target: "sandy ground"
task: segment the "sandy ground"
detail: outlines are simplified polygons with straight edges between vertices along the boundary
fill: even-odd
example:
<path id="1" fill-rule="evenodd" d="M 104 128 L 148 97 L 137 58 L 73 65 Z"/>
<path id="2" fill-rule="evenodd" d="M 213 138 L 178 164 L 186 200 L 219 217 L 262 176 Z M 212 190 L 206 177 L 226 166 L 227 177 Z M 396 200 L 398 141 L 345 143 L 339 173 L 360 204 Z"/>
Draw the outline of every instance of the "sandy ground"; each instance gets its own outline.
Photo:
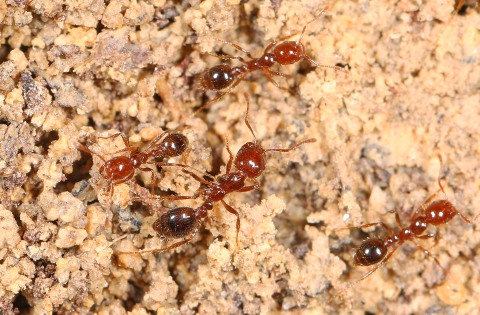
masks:
<path id="1" fill-rule="evenodd" d="M 381 221 L 398 231 L 391 209 L 398 211 L 405 225 L 411 213 L 438 189 L 437 179 L 442 176 L 447 197 L 468 219 L 480 214 L 479 124 L 480 120 L 480 13 L 473 3 L 451 19 L 454 1 L 338 1 L 167 1 L 33 0 L 25 11 L 26 0 L 0 0 L 0 231 L 0 314 L 298 314 L 472 314 L 480 308 L 480 234 L 478 224 L 469 225 L 457 217 L 445 225 L 428 229 L 439 234 L 439 243 L 430 251 L 448 271 L 446 279 L 439 267 L 410 241 L 401 246 L 383 268 L 327 303 L 331 297 L 371 269 L 352 265 L 354 251 L 367 237 L 387 236 L 381 229 L 330 231 L 336 228 Z M 267 170 L 259 177 L 260 189 L 253 192 L 229 194 L 224 200 L 240 212 L 239 249 L 235 247 L 235 217 L 217 203 L 190 243 L 165 253 L 135 255 L 122 252 L 161 248 L 176 241 L 160 239 L 151 226 L 159 215 L 177 206 L 199 207 L 201 200 L 152 202 L 132 202 L 134 196 L 148 197 L 150 174 L 137 170 L 134 180 L 115 186 L 112 199 L 108 191 L 109 182 L 100 176 L 101 158 L 77 150 L 78 142 L 108 159 L 111 153 L 125 148 L 121 138 L 99 139 L 122 131 L 133 146 L 144 147 L 164 130 L 187 126 L 182 132 L 189 138 L 190 150 L 170 162 L 186 163 L 214 175 L 223 174 L 228 160 L 224 136 L 228 135 L 233 153 L 253 137 L 242 120 L 246 109 L 245 92 L 251 97 L 250 121 L 263 148 L 282 148 L 311 137 L 318 140 L 285 154 L 271 152 L 267 156 Z M 276 88 L 261 72 L 251 73 L 234 91 L 192 118 L 193 111 L 217 92 L 196 90 L 199 73 L 223 61 L 201 52 L 224 53 L 248 58 L 242 53 L 214 38 L 235 42 L 258 57 L 273 40 L 296 33 L 328 4 L 327 14 L 309 25 L 302 39 L 307 54 L 321 64 L 349 67 L 350 75 L 324 68 L 313 68 L 307 60 L 275 69 L 291 76 L 289 80 L 275 77 L 281 87 L 293 86 L 298 95 Z M 201 185 L 178 168 L 166 167 L 157 173 L 156 193 L 192 195 Z M 435 242 L 420 240 L 429 249 Z M 441 166 L 437 154 L 444 158 Z"/>

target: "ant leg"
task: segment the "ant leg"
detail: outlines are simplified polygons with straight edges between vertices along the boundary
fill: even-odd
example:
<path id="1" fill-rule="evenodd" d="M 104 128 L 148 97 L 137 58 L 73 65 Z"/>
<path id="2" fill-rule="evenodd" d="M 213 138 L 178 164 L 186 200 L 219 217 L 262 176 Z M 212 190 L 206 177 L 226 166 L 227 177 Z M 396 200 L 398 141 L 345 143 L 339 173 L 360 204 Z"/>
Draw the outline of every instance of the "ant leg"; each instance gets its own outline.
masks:
<path id="1" fill-rule="evenodd" d="M 229 60 L 234 59 L 238 60 L 243 63 L 247 63 L 242 57 L 238 56 L 232 56 L 224 54 L 221 55 L 215 54 L 208 52 L 203 52 L 206 54 L 210 55 L 210 56 L 226 60 Z"/>
<path id="2" fill-rule="evenodd" d="M 247 127 L 250 131 L 251 132 L 254 139 L 254 143 L 258 142 L 257 141 L 255 134 L 252 127 L 251 126 L 249 122 L 248 115 L 249 115 L 250 103 L 250 98 L 246 92 L 244 94 L 246 100 L 247 106 L 246 112 L 245 114 L 244 121 Z"/>
<path id="3" fill-rule="evenodd" d="M 196 232 L 189 237 L 183 240 L 173 244 L 165 248 L 159 249 L 148 250 L 144 250 L 136 252 L 119 252 L 122 254 L 135 254 L 154 253 L 159 253 L 170 250 L 183 245 L 187 243 L 193 239 L 195 237 L 196 233 Z"/>
<path id="4" fill-rule="evenodd" d="M 237 191 L 240 192 L 245 192 L 253 190 L 258 189 L 260 188 L 260 184 L 257 179 L 249 179 L 255 184 L 248 186 L 244 187 Z"/>
<path id="5" fill-rule="evenodd" d="M 331 303 L 333 300 L 335 298 L 346 291 L 347 289 L 351 288 L 358 283 L 363 280 L 367 278 L 372 274 L 379 268 L 383 266 L 389 259 L 396 250 L 397 250 L 398 246 L 397 246 L 379 263 L 372 269 L 365 274 L 359 279 L 349 284 L 344 288 L 340 290 L 327 301 L 327 303 Z"/>
<path id="6" fill-rule="evenodd" d="M 211 182 L 208 181 L 200 177 L 194 173 L 185 169 L 183 169 L 183 171 L 191 176 L 196 180 L 201 183 L 202 183 L 208 186 L 211 186 Z"/>
<path id="7" fill-rule="evenodd" d="M 34 0 L 29 0 L 26 4 L 24 8 L 24 13 L 27 12 L 28 9 L 31 4 Z"/>
<path id="8" fill-rule="evenodd" d="M 258 189 L 258 186 L 256 185 L 249 185 L 251 186 L 246 186 L 236 191 L 239 192 L 247 192 L 253 190 Z"/>
<path id="9" fill-rule="evenodd" d="M 402 229 L 404 228 L 399 216 L 398 211 L 394 210 L 390 210 L 392 211 L 388 211 L 386 214 L 394 213 L 395 215 L 395 219 L 398 226 Z"/>
<path id="10" fill-rule="evenodd" d="M 271 74 L 277 76 L 279 76 L 287 78 L 291 78 L 291 75 L 288 75 L 281 72 L 275 71 L 268 69 L 267 69 L 270 73 Z"/>
<path id="11" fill-rule="evenodd" d="M 302 141 L 288 148 L 284 149 L 272 148 L 263 150 L 266 152 L 272 151 L 277 152 L 288 152 L 295 149 L 300 146 L 306 143 L 311 143 L 316 142 L 316 140 L 315 138 L 311 138 Z"/>
<path id="12" fill-rule="evenodd" d="M 152 196 L 152 199 L 161 200 L 179 200 L 196 199 L 199 197 L 199 193 L 195 193 L 194 195 L 190 196 L 168 196 L 162 197 L 156 196 Z M 135 197 L 130 200 L 134 201 L 144 201 L 144 198 L 139 197 Z"/>
<path id="13" fill-rule="evenodd" d="M 254 59 L 250 52 L 249 52 L 245 49 L 238 45 L 213 36 L 209 36 L 216 40 L 228 45 L 230 45 L 246 54 L 249 58 Z"/>
<path id="14" fill-rule="evenodd" d="M 429 239 L 434 237 L 434 244 L 427 250 L 430 250 L 437 246 L 439 242 L 439 236 L 438 232 L 436 233 L 430 233 L 425 235 L 415 236 L 416 238 L 421 239 Z"/>
<path id="15" fill-rule="evenodd" d="M 240 217 L 238 211 L 237 211 L 232 207 L 229 205 L 222 199 L 221 201 L 227 211 L 233 214 L 237 217 L 236 226 L 236 250 L 234 251 L 238 250 L 239 247 L 238 242 L 238 236 L 240 228 Z"/>
<path id="16" fill-rule="evenodd" d="M 156 180 L 155 173 L 153 169 L 144 167 L 141 167 L 138 169 L 144 172 L 150 172 L 151 176 L 151 184 L 150 182 L 151 188 L 151 195 L 153 198 L 154 194 Z"/>
<path id="17" fill-rule="evenodd" d="M 394 236 L 395 234 L 385 223 L 381 222 L 373 222 L 375 223 L 370 223 L 358 226 L 348 227 L 339 228 L 329 229 L 332 231 L 357 229 L 361 229 L 365 228 L 379 225 L 383 227 L 387 232 L 390 236 Z"/>
<path id="18" fill-rule="evenodd" d="M 156 165 L 161 167 L 178 166 L 176 167 L 188 168 L 193 170 L 199 173 L 201 173 L 205 176 L 212 178 L 212 176 L 201 171 L 191 166 L 184 164 L 178 163 L 160 162 L 147 162 L 149 163 L 144 163 L 147 164 Z"/>
<path id="19" fill-rule="evenodd" d="M 229 142 L 228 135 L 225 135 L 226 147 L 227 150 L 229 154 L 229 159 L 226 166 L 226 174 L 229 174 L 230 172 L 233 161 L 233 155 L 229 147 Z"/>
<path id="20" fill-rule="evenodd" d="M 420 250 L 424 252 L 424 254 L 434 259 L 435 263 L 441 268 L 445 276 L 446 276 L 448 272 L 447 271 L 440 263 L 437 258 L 426 249 L 415 241 L 413 238 L 412 241 Z"/>
<path id="21" fill-rule="evenodd" d="M 279 85 L 273 78 L 270 70 L 268 69 L 262 69 L 264 73 L 268 80 L 278 88 L 289 92 L 290 93 L 296 96 L 298 96 L 298 93 L 291 88 L 286 88 Z"/>

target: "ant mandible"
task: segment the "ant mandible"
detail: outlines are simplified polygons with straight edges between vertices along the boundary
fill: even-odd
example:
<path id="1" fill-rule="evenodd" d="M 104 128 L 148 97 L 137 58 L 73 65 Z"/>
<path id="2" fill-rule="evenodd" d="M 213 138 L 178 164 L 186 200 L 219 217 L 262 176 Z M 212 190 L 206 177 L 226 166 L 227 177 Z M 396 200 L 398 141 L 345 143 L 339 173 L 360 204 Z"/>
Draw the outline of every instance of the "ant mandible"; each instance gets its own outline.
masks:
<path id="1" fill-rule="evenodd" d="M 236 248 L 238 248 L 238 236 L 240 228 L 240 217 L 238 212 L 223 200 L 227 194 L 234 192 L 245 192 L 260 188 L 256 178 L 262 174 L 265 169 L 266 157 L 266 152 L 288 152 L 306 143 L 311 143 L 317 140 L 313 138 L 307 139 L 295 144 L 288 148 L 284 149 L 271 148 L 267 149 L 262 148 L 257 142 L 254 132 L 248 120 L 249 107 L 250 101 L 246 93 L 247 108 L 244 120 L 246 125 L 254 137 L 254 142 L 248 142 L 241 147 L 234 160 L 233 155 L 229 147 L 227 138 L 226 144 L 226 148 L 229 154 L 229 159 L 226 166 L 226 173 L 217 177 L 215 180 L 206 180 L 194 173 L 185 169 L 184 172 L 190 175 L 197 181 L 208 187 L 200 191 L 191 196 L 175 196 L 156 198 L 169 200 L 196 199 L 201 195 L 205 197 L 204 201 L 199 207 L 195 209 L 188 207 L 178 207 L 167 211 L 160 216 L 153 224 L 153 228 L 161 237 L 177 239 L 185 238 L 163 249 L 144 250 L 137 252 L 122 252 L 130 254 L 140 254 L 153 252 L 161 252 L 170 250 L 185 244 L 194 238 L 203 219 L 208 216 L 208 211 L 213 209 L 214 203 L 220 201 L 228 212 L 232 213 L 237 217 L 236 224 Z M 246 185 L 246 179 L 250 179 L 254 183 L 251 185 Z M 232 171 L 232 164 L 235 165 L 236 171 Z"/>
<path id="2" fill-rule="evenodd" d="M 262 56 L 258 58 L 254 58 L 248 51 L 236 44 L 216 38 L 214 38 L 226 44 L 230 45 L 246 54 L 252 60 L 246 61 L 241 56 L 236 56 L 208 54 L 222 59 L 237 59 L 245 65 L 235 67 L 231 67 L 224 64 L 215 66 L 203 72 L 200 76 L 199 85 L 201 89 L 208 90 L 220 91 L 228 88 L 228 90 L 220 94 L 197 109 L 194 114 L 195 115 L 200 111 L 230 92 L 250 73 L 256 70 L 261 70 L 266 76 L 268 80 L 278 88 L 289 91 L 296 94 L 292 89 L 282 87 L 274 80 L 272 76 L 290 77 L 289 75 L 269 69 L 277 63 L 281 65 L 288 65 L 298 62 L 303 59 L 307 60 L 316 67 L 330 68 L 349 74 L 348 70 L 342 67 L 319 64 L 305 53 L 305 48 L 301 40 L 308 25 L 312 23 L 325 14 L 329 7 L 327 5 L 314 19 L 305 24 L 298 40 L 296 41 L 285 41 L 288 39 L 298 34 L 298 33 L 284 37 L 274 41 L 266 47 Z"/>
<path id="3" fill-rule="evenodd" d="M 118 133 L 108 136 L 98 138 L 109 139 L 121 136 L 125 145 L 124 149 L 111 153 L 112 155 L 125 152 L 129 152 L 129 156 L 117 156 L 108 160 L 103 156 L 95 152 L 80 144 L 77 144 L 78 149 L 97 156 L 105 163 L 100 167 L 99 172 L 102 177 L 109 182 L 108 187 L 111 199 L 113 195 L 113 186 L 129 181 L 134 175 L 136 169 L 146 172 L 150 172 L 151 176 L 151 193 L 154 194 L 155 182 L 155 174 L 153 169 L 141 165 L 148 164 L 162 166 L 173 166 L 188 167 L 187 165 L 175 163 L 153 162 L 149 161 L 150 158 L 156 158 L 160 157 L 167 158 L 175 157 L 181 155 L 187 148 L 189 143 L 187 138 L 181 133 L 174 131 L 165 131 L 154 139 L 150 143 L 143 151 L 139 151 L 139 148 L 130 146 L 129 141 L 123 133 Z"/>
<path id="4" fill-rule="evenodd" d="M 396 222 L 401 229 L 396 234 L 383 222 L 376 222 L 353 227 L 331 229 L 335 231 L 349 229 L 365 228 L 379 225 L 387 231 L 388 236 L 383 239 L 379 238 L 370 238 L 364 241 L 356 251 L 353 260 L 354 265 L 365 266 L 370 266 L 376 264 L 376 266 L 365 274 L 359 279 L 351 283 L 330 298 L 328 304 L 336 297 L 355 285 L 359 282 L 367 278 L 386 263 L 397 249 L 406 241 L 412 241 L 418 249 L 425 253 L 429 257 L 433 258 L 435 262 L 442 270 L 445 276 L 447 274 L 446 270 L 434 256 L 425 248 L 417 243 L 415 239 L 427 239 L 438 236 L 434 233 L 424 234 L 429 224 L 436 226 L 446 224 L 458 214 L 467 224 L 472 224 L 480 215 L 471 220 L 458 211 L 448 199 L 445 199 L 433 201 L 441 191 L 447 197 L 439 177 L 438 182 L 440 187 L 435 193 L 425 200 L 421 206 L 414 212 L 409 226 L 404 227 L 396 210 L 389 211 L 388 213 L 394 213 Z M 442 164 L 442 158 L 439 154 L 440 164 Z M 436 241 L 434 246 L 438 243 Z"/>

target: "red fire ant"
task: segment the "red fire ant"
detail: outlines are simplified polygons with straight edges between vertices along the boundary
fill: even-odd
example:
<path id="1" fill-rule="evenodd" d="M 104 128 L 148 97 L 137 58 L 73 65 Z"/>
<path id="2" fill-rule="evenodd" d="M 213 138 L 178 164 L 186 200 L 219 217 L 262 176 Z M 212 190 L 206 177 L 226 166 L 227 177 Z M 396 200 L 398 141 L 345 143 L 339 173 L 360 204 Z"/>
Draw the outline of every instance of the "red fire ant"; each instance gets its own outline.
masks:
<path id="1" fill-rule="evenodd" d="M 181 155 L 186 149 L 189 143 L 187 138 L 180 133 L 173 131 L 165 131 L 154 139 L 150 143 L 143 151 L 139 151 L 138 147 L 131 147 L 127 138 L 123 133 L 118 133 L 110 136 L 98 138 L 110 139 L 121 136 L 126 148 L 112 153 L 112 155 L 125 152 L 129 152 L 129 156 L 120 156 L 114 157 L 108 160 L 103 156 L 91 150 L 80 144 L 77 144 L 78 149 L 99 157 L 104 163 L 99 170 L 100 174 L 104 179 L 109 181 L 109 186 L 110 197 L 113 197 L 113 186 L 126 182 L 132 178 L 135 173 L 135 169 L 151 173 L 151 193 L 154 194 L 155 180 L 155 174 L 153 169 L 141 165 L 148 164 L 162 166 L 173 166 L 188 167 L 187 165 L 174 163 L 169 163 L 149 161 L 150 158 L 162 157 L 167 158 L 175 157 Z"/>
<path id="2" fill-rule="evenodd" d="M 266 149 L 262 148 L 258 143 L 252 128 L 248 120 L 249 106 L 249 96 L 245 94 L 247 102 L 247 108 L 244 120 L 246 125 L 251 132 L 254 138 L 254 142 L 248 142 L 241 147 L 234 160 L 234 158 L 227 141 L 226 148 L 230 156 L 226 166 L 226 173 L 217 177 L 215 180 L 206 180 L 192 172 L 184 169 L 184 172 L 190 175 L 199 182 L 207 186 L 207 188 L 199 191 L 192 196 L 175 196 L 159 198 L 168 200 L 195 199 L 201 195 L 205 197 L 204 201 L 198 208 L 182 207 L 171 209 L 161 215 L 153 224 L 153 228 L 161 237 L 178 239 L 179 238 L 185 238 L 183 240 L 161 249 L 145 250 L 137 252 L 123 252 L 131 254 L 140 254 L 154 252 L 161 252 L 173 249 L 187 243 L 194 238 L 203 219 L 208 216 L 208 211 L 213 209 L 214 203 L 220 201 L 228 212 L 232 213 L 237 217 L 236 226 L 236 245 L 238 249 L 238 236 L 240 228 L 240 217 L 237 211 L 223 200 L 227 194 L 234 192 L 245 192 L 260 188 L 256 178 L 262 174 L 265 169 L 266 152 L 288 152 L 306 143 L 311 143 L 317 140 L 313 138 L 301 141 L 286 149 L 278 149 L 274 148 Z M 251 185 L 246 185 L 246 179 L 250 179 L 254 183 Z M 232 164 L 234 164 L 236 171 L 232 171 Z"/>
<path id="3" fill-rule="evenodd" d="M 267 46 L 263 54 L 260 58 L 254 58 L 248 51 L 236 44 L 215 38 L 225 44 L 230 45 L 246 54 L 252 60 L 246 61 L 241 56 L 236 56 L 208 54 L 222 59 L 237 59 L 245 65 L 235 67 L 231 67 L 224 64 L 215 66 L 203 72 L 200 76 L 199 85 L 201 89 L 219 91 L 229 88 L 225 92 L 220 94 L 200 107 L 195 111 L 194 115 L 212 103 L 213 103 L 231 91 L 250 73 L 257 70 L 261 70 L 266 76 L 268 80 L 278 88 L 292 92 L 292 90 L 287 88 L 282 87 L 274 80 L 272 76 L 290 77 L 289 75 L 269 69 L 277 63 L 281 65 L 288 65 L 298 62 L 303 59 L 306 59 L 316 67 L 331 68 L 348 74 L 349 70 L 337 66 L 321 65 L 306 54 L 304 46 L 301 42 L 304 33 L 308 25 L 312 23 L 325 14 L 329 7 L 327 5 L 314 19 L 305 24 L 298 40 L 296 41 L 285 41 L 299 33 L 291 35 L 276 40 Z"/>
<path id="4" fill-rule="evenodd" d="M 348 229 L 366 228 L 379 225 L 387 231 L 388 236 L 383 239 L 375 237 L 365 240 L 357 250 L 353 258 L 354 265 L 365 266 L 370 266 L 376 264 L 376 266 L 365 274 L 359 279 L 351 283 L 330 298 L 328 304 L 336 297 L 359 282 L 367 278 L 386 263 L 397 249 L 406 241 L 412 241 L 418 249 L 425 253 L 429 257 L 433 258 L 435 262 L 442 270 L 446 276 L 447 272 L 441 265 L 437 258 L 432 255 L 426 248 L 417 243 L 415 239 L 427 239 L 438 236 L 434 233 L 424 234 L 429 224 L 436 226 L 448 223 L 452 219 L 458 214 L 466 223 L 471 224 L 480 216 L 478 214 L 472 221 L 466 217 L 455 208 L 451 202 L 447 199 L 433 201 L 441 191 L 447 197 L 439 177 L 438 182 L 440 188 L 433 195 L 426 199 L 420 207 L 414 212 L 409 226 L 404 227 L 397 211 L 393 210 L 387 213 L 394 213 L 396 222 L 401 229 L 395 234 L 384 222 L 376 222 L 353 227 L 339 228 L 333 229 L 333 231 Z M 438 154 L 438 156 L 442 165 L 442 158 Z M 434 246 L 438 243 L 436 240 Z"/>

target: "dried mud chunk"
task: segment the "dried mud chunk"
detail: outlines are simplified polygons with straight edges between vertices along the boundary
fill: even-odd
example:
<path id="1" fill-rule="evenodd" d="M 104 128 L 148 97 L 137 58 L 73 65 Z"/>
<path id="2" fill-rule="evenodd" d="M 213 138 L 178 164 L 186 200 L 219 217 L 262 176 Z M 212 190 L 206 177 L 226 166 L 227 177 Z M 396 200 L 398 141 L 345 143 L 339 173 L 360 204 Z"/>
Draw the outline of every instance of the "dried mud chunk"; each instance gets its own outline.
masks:
<path id="1" fill-rule="evenodd" d="M 11 161 L 15 156 L 21 148 L 25 154 L 27 154 L 33 151 L 34 145 L 34 140 L 31 136 L 31 131 L 29 126 L 26 122 L 19 125 L 12 124 L 6 128 L 3 126 L 0 127 L 0 139 L 2 144 L 4 144 L 0 146 L 0 155 L 7 161 Z"/>
<path id="2" fill-rule="evenodd" d="M 0 248 L 12 248 L 16 246 L 20 241 L 20 237 L 18 233 L 18 226 L 13 215 L 11 211 L 6 210 L 1 204 L 0 206 Z"/>
<path id="3" fill-rule="evenodd" d="M 82 202 L 76 198 L 69 192 L 63 192 L 56 196 L 56 194 L 44 192 L 38 197 L 38 204 L 44 209 L 47 220 L 54 221 L 60 220 L 60 223 L 69 223 L 78 228 L 84 228 L 87 222 L 86 213 L 86 209 Z"/>
<path id="4" fill-rule="evenodd" d="M 149 49 L 141 45 L 133 43 L 129 41 L 130 28 L 125 27 L 114 31 L 104 31 L 99 34 L 93 49 L 93 53 L 92 55 L 95 65 L 112 67 L 121 72 L 124 72 L 135 67 L 141 67 L 141 64 L 149 63 L 151 59 L 151 53 Z"/>
<path id="5" fill-rule="evenodd" d="M 50 62 L 53 62 L 50 69 L 50 75 L 57 75 L 63 72 L 68 72 L 72 68 L 82 63 L 82 62 L 86 57 L 86 53 L 81 50 L 79 46 L 75 45 L 54 45 L 47 53 L 47 57 Z M 51 70 L 53 66 L 57 71 Z"/>
<path id="6" fill-rule="evenodd" d="M 153 18 L 154 13 L 154 9 L 153 5 L 148 4 L 143 1 L 132 1 L 129 8 L 126 10 L 125 14 L 126 24 L 131 25 L 141 25 L 151 21 Z"/>
<path id="7" fill-rule="evenodd" d="M 56 241 L 55 240 L 55 245 L 60 248 L 69 248 L 77 245 L 81 245 L 84 240 L 88 235 L 86 231 L 83 229 L 76 229 L 72 227 L 68 226 L 65 228 L 61 228 L 58 233 L 58 237 Z"/>
<path id="8" fill-rule="evenodd" d="M 19 312 L 18 308 L 14 307 L 13 302 L 8 299 L 4 297 L 0 297 L 0 314 L 7 315 L 15 315 L 19 313 Z"/>
<path id="9" fill-rule="evenodd" d="M 25 71 L 21 73 L 19 83 L 22 88 L 23 94 L 24 99 L 27 107 L 25 110 L 26 116 L 31 116 L 42 111 L 45 106 L 50 102 L 49 100 L 50 96 L 46 87 L 46 83 L 44 79 L 40 77 L 33 79 L 31 71 Z"/>
<path id="10" fill-rule="evenodd" d="M 0 284 L 5 290 L 16 294 L 22 290 L 26 288 L 27 284 L 31 283 L 31 279 L 21 274 L 21 270 L 18 266 L 6 267 L 4 263 L 0 268 L 0 271 L 2 275 L 0 279 Z"/>
<path id="11" fill-rule="evenodd" d="M 26 181 L 28 177 L 27 176 L 27 175 L 21 172 L 14 172 L 14 173 L 4 179 L 2 183 L 2 188 L 5 190 L 12 190 L 18 187 L 23 185 Z"/>
<path id="12" fill-rule="evenodd" d="M 53 103 L 55 105 L 62 106 L 60 107 L 74 108 L 78 107 L 81 108 L 84 103 L 88 100 L 84 93 L 72 85 L 63 85 L 58 91 L 55 95 L 55 99 Z"/>
<path id="13" fill-rule="evenodd" d="M 16 72 L 15 65 L 13 61 L 4 61 L 0 66 L 0 90 L 3 91 L 11 91 L 14 87 L 15 86 L 14 81 L 12 77 L 14 76 Z"/>

